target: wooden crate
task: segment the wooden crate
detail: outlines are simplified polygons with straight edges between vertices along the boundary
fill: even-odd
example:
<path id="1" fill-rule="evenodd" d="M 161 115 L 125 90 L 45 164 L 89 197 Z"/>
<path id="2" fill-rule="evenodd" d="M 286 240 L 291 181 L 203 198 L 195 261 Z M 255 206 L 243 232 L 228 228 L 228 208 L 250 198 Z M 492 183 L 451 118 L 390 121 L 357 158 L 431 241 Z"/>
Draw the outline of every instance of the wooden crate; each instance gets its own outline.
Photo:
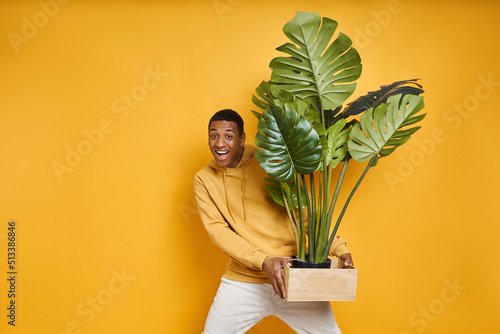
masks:
<path id="1" fill-rule="evenodd" d="M 331 269 L 314 269 L 292 268 L 285 265 L 282 269 L 282 273 L 285 281 L 286 289 L 286 299 L 289 301 L 354 301 L 356 296 L 356 291 L 358 270 L 355 268 L 342 269 L 342 261 L 332 256 Z"/>

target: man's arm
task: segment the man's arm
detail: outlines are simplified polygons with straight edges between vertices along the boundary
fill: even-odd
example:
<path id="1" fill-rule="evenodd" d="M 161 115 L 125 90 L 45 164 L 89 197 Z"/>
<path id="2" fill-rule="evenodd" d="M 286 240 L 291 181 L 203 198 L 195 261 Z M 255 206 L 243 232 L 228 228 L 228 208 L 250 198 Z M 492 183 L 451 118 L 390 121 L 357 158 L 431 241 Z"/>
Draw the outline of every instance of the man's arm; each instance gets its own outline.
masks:
<path id="1" fill-rule="evenodd" d="M 346 246 L 346 242 L 342 237 L 338 236 L 336 236 L 330 248 L 330 250 L 329 255 L 333 255 L 338 257 L 344 261 L 344 265 L 343 266 L 344 268 L 348 267 L 352 267 L 354 266 L 351 254 L 347 248 Z"/>
<path id="2" fill-rule="evenodd" d="M 266 257 L 263 264 L 263 268 L 270 280 L 272 286 L 277 295 L 281 298 L 286 298 L 286 291 L 285 286 L 282 275 L 280 270 L 283 265 L 290 265 L 290 263 L 285 264 L 287 260 L 286 258 L 274 257 L 275 258 Z"/>
<path id="3" fill-rule="evenodd" d="M 198 204 L 198 208 L 201 219 L 213 243 L 227 254 L 250 268 L 262 269 L 263 263 L 267 255 L 263 253 L 259 249 L 237 234 L 226 222 L 202 183 L 202 181 L 195 179 L 194 184 L 195 196 Z"/>
<path id="4" fill-rule="evenodd" d="M 280 269 L 287 259 L 278 257 L 272 258 L 263 253 L 257 248 L 233 231 L 223 217 L 200 180 L 195 179 L 194 185 L 196 198 L 201 218 L 204 225 L 212 241 L 227 254 L 248 266 L 264 270 L 269 279 L 274 290 L 280 298 L 285 298 L 286 294 L 285 290 L 285 286 Z"/>

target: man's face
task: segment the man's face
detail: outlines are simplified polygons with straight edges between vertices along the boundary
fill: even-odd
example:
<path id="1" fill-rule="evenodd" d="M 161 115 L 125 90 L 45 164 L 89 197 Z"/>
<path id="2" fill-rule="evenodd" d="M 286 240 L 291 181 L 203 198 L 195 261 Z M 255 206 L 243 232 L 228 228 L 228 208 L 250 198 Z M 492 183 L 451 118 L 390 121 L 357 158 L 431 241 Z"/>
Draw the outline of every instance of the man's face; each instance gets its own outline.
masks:
<path id="1" fill-rule="evenodd" d="M 209 126 L 209 146 L 211 151 L 218 166 L 222 168 L 225 167 L 236 168 L 243 155 L 243 148 L 245 141 L 245 132 L 241 136 L 238 132 L 236 123 L 229 121 L 212 121 Z"/>

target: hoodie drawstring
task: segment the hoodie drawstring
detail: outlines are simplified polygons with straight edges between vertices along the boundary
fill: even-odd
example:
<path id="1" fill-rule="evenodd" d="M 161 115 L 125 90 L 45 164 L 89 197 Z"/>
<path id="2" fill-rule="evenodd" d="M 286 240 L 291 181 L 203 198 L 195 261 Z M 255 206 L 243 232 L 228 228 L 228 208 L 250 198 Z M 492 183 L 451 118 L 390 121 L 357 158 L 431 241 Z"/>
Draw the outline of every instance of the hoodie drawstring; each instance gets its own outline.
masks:
<path id="1" fill-rule="evenodd" d="M 245 186 L 245 173 L 244 175 L 245 168 L 243 163 L 241 166 L 241 188 L 242 196 L 243 216 L 245 222 L 246 220 L 246 207 Z M 226 179 L 226 169 L 224 169 L 223 172 L 223 181 L 226 200 L 226 204 L 229 211 L 229 213 L 235 222 L 233 213 L 232 213 L 230 204 L 229 203 L 228 189 Z"/>
<path id="2" fill-rule="evenodd" d="M 227 190 L 226 175 L 226 170 L 224 167 L 223 172 L 223 182 L 225 195 L 226 201 L 226 205 L 228 209 L 229 213 L 233 219 L 234 221 L 234 217 L 231 211 L 231 207 L 229 204 L 229 198 Z"/>
<path id="3" fill-rule="evenodd" d="M 245 188 L 245 173 L 244 175 L 245 168 L 244 164 L 242 164 L 241 177 L 241 183 L 242 199 L 243 211 L 244 217 L 244 221 L 246 221 L 246 207 Z"/>

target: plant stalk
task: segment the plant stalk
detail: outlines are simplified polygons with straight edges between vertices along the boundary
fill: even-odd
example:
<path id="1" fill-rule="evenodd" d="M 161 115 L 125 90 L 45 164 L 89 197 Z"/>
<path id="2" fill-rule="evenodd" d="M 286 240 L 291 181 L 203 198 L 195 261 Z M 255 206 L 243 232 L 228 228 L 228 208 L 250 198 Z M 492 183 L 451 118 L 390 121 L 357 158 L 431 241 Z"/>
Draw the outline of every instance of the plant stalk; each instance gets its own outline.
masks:
<path id="1" fill-rule="evenodd" d="M 309 240 L 308 238 L 309 257 L 313 257 L 314 255 L 314 246 L 315 242 L 314 237 L 314 225 L 315 225 L 312 221 L 312 215 L 311 204 L 310 200 L 309 193 L 306 182 L 305 177 L 302 173 L 301 175 L 301 179 L 303 186 L 305 194 L 307 207 L 308 227 L 308 232 Z"/>
<path id="2" fill-rule="evenodd" d="M 302 236 L 300 240 L 300 250 L 298 246 L 297 245 L 297 250 L 298 254 L 297 255 L 300 259 L 305 260 L 305 237 L 304 218 L 303 209 L 301 201 L 301 196 L 302 198 L 300 183 L 301 185 L 299 174 L 295 172 L 295 178 L 296 190 L 298 207 L 299 215 L 299 225 L 300 235 Z"/>
<path id="3" fill-rule="evenodd" d="M 343 167 L 339 176 L 334 194 L 332 200 L 330 204 L 330 210 L 329 210 L 327 219 L 331 222 L 334 210 L 336 203 L 343 181 L 348 165 L 349 161 L 349 153 L 346 153 L 346 155 Z"/>
<path id="4" fill-rule="evenodd" d="M 331 179 L 329 171 L 329 165 L 324 159 L 322 162 L 322 171 L 321 176 L 322 186 L 320 192 L 322 192 L 322 197 L 320 203 L 318 207 L 318 211 L 321 212 L 321 217 L 318 228 L 319 232 L 317 238 L 317 250 L 319 250 L 315 255 L 313 262 L 320 263 L 321 250 L 325 247 L 328 240 L 329 224 L 327 218 Z M 324 110 L 320 102 L 321 121 L 322 125 L 326 128 Z"/>
<path id="5" fill-rule="evenodd" d="M 311 197 L 311 221 L 309 221 L 310 226 L 312 223 L 312 236 L 313 236 L 312 240 L 314 240 L 314 249 L 316 246 L 316 215 L 316 198 L 315 183 L 314 174 L 313 172 L 310 176 Z"/>
<path id="6" fill-rule="evenodd" d="M 298 232 L 296 226 L 296 221 L 295 223 L 296 218 L 292 217 L 292 215 L 289 208 L 289 204 L 291 204 L 291 199 L 289 203 L 289 197 L 287 197 L 282 187 L 281 188 L 282 195 L 285 205 L 285 206 L 289 219 L 292 229 L 295 240 L 296 246 L 298 249 L 299 245 L 299 237 Z"/>
<path id="7" fill-rule="evenodd" d="M 366 174 L 377 156 L 377 154 L 375 154 L 370 160 L 367 166 L 351 192 L 338 218 L 335 226 L 333 231 L 330 236 L 327 249 L 326 247 L 323 253 L 323 258 L 326 260 L 330 248 L 336 234 L 338 228 L 345 212 L 355 192 Z"/>

